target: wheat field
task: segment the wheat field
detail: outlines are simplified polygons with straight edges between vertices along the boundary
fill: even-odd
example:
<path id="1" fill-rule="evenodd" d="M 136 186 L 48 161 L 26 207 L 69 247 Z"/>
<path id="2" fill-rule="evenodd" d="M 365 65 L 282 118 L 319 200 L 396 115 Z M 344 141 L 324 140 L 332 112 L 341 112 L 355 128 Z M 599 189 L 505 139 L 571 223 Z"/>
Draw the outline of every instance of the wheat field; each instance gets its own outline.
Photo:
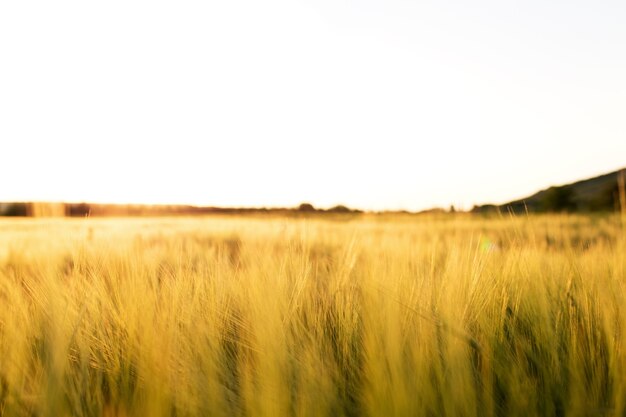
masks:
<path id="1" fill-rule="evenodd" d="M 423 216 L 245 217 L 0 220 L 0 416 L 597 416 L 621 416 L 626 414 L 626 241 L 620 219 L 615 215 L 595 216 L 555 215 L 481 218 L 460 214 Z"/>

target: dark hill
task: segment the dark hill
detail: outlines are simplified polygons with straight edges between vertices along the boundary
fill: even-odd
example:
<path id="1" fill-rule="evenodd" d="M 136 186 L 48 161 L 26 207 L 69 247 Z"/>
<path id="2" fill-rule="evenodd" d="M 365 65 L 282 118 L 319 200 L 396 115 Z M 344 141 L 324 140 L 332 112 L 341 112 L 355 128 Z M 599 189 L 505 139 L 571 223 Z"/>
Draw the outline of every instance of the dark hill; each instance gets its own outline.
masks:
<path id="1" fill-rule="evenodd" d="M 619 179 L 620 175 L 626 176 L 626 168 L 614 172 L 560 186 L 554 186 L 538 192 L 528 197 L 506 203 L 502 205 L 491 205 L 475 206 L 472 212 L 486 212 L 497 211 L 521 213 L 526 211 L 533 212 L 581 212 L 614 211 L 620 208 L 620 188 Z"/>

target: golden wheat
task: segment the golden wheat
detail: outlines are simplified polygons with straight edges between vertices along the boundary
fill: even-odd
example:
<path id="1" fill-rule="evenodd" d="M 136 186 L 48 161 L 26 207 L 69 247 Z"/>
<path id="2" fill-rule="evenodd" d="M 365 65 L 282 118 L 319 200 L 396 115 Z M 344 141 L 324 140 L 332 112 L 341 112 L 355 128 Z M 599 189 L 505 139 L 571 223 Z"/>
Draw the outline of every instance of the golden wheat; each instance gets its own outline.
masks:
<path id="1" fill-rule="evenodd" d="M 231 217 L 140 219 L 0 220 L 0 416 L 497 416 L 624 415 L 626 408 L 626 279 L 626 242 L 619 216 L 538 216 L 489 219 L 461 216 L 373 216 L 325 218 Z"/>

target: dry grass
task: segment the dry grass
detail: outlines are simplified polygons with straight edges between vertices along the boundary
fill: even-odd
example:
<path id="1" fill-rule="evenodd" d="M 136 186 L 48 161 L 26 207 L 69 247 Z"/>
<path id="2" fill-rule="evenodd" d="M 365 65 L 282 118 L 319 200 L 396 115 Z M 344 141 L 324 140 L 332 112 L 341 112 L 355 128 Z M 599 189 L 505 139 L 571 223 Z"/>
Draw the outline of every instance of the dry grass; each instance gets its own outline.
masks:
<path id="1" fill-rule="evenodd" d="M 19 220 L 0 220 L 0 416 L 563 416 L 623 415 L 626 411 L 626 296 L 626 243 L 619 217 L 551 216 L 491 219 L 452 217 L 353 218 L 349 221 L 266 218 Z"/>

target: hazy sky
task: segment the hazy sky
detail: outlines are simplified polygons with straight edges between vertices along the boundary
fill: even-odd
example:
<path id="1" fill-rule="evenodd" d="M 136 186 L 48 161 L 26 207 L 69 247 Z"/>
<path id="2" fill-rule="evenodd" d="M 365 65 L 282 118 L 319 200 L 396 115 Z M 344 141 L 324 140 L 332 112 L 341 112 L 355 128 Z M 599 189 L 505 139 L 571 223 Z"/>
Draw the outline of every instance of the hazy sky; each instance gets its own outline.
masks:
<path id="1" fill-rule="evenodd" d="M 365 209 L 398 208 L 408 209 L 504 201 L 526 195 L 544 187 L 626 167 L 626 1 L 401 1 L 397 0 L 187 1 L 45 1 L 0 1 L 0 200 L 50 200 L 200 204 L 238 206 L 291 206 L 307 200 L 320 208 L 340 203 Z"/>

